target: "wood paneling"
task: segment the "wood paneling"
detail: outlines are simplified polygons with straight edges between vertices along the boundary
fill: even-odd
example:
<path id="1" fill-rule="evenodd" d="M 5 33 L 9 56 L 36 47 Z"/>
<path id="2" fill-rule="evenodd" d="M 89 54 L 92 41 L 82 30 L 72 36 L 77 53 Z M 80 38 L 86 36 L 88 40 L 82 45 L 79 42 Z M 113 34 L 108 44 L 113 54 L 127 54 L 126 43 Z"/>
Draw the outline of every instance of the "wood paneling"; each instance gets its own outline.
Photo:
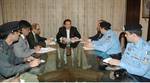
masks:
<path id="1" fill-rule="evenodd" d="M 32 23 L 39 23 L 41 27 L 42 33 L 45 36 L 55 36 L 58 30 L 58 29 L 62 24 L 64 19 L 69 18 L 73 21 L 73 25 L 78 27 L 79 30 L 83 37 L 84 36 L 89 36 L 95 34 L 96 30 L 96 23 L 95 23 L 97 19 L 103 19 L 108 21 L 112 23 L 113 27 L 114 30 L 119 31 L 121 30 L 125 22 L 125 16 L 126 4 L 126 0 L 0 0 L 3 1 L 3 14 L 4 12 L 3 18 L 4 16 L 4 22 L 15 20 L 25 19 L 31 22 Z"/>
<path id="2" fill-rule="evenodd" d="M 126 19 L 126 24 L 139 23 L 140 19 L 140 8 L 141 0 L 135 0 L 137 1 L 133 0 L 127 0 L 127 6 Z"/>

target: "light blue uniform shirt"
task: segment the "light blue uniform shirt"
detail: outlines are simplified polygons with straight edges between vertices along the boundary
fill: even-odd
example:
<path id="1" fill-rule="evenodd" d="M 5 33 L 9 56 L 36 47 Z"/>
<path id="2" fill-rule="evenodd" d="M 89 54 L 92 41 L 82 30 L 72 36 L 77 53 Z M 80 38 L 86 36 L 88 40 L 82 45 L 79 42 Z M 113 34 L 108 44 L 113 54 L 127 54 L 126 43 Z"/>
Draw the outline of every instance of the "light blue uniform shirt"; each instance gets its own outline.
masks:
<path id="1" fill-rule="evenodd" d="M 129 43 L 128 42 L 127 47 L 122 57 L 120 64 L 121 67 L 125 69 L 131 74 L 137 75 L 140 76 L 147 78 L 149 78 L 150 80 L 150 47 L 147 42 L 142 39 L 141 39 L 136 43 Z"/>
<path id="2" fill-rule="evenodd" d="M 95 50 L 103 52 L 109 55 L 113 54 L 117 54 L 121 52 L 120 43 L 118 37 L 115 32 L 111 31 L 113 30 L 108 30 L 108 31 L 104 33 L 103 37 L 97 41 L 92 41 L 93 47 Z"/>

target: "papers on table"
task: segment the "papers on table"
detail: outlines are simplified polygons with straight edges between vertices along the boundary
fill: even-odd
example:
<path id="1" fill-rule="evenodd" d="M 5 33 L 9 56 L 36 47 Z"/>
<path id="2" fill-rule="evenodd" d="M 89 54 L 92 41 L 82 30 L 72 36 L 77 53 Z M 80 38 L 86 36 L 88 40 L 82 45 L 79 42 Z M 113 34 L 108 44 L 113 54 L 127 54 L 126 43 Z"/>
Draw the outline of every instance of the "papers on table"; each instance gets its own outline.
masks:
<path id="1" fill-rule="evenodd" d="M 41 48 L 41 50 L 37 53 L 45 53 L 57 50 L 54 48 L 48 47 L 46 48 Z"/>
<path id="2" fill-rule="evenodd" d="M 112 59 L 113 58 L 107 58 L 103 60 L 103 62 L 108 63 L 108 61 Z"/>
<path id="3" fill-rule="evenodd" d="M 56 42 L 53 41 L 48 44 L 49 45 L 56 45 Z"/>
<path id="4" fill-rule="evenodd" d="M 82 39 L 77 39 L 79 38 L 75 39 L 71 39 L 71 41 L 72 43 L 80 41 L 82 41 Z"/>
<path id="5" fill-rule="evenodd" d="M 85 51 L 86 50 L 94 50 L 94 48 L 83 47 Z"/>
<path id="6" fill-rule="evenodd" d="M 46 63 L 44 62 L 46 61 L 41 59 L 40 62 L 42 63 Z"/>

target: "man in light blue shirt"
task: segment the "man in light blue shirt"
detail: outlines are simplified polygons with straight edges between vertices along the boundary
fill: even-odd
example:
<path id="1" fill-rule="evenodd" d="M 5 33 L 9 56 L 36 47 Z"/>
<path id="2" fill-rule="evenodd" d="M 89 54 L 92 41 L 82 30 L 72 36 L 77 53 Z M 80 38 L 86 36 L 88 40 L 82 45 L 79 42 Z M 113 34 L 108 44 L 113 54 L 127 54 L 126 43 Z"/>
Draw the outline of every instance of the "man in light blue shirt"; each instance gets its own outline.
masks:
<path id="1" fill-rule="evenodd" d="M 127 70 L 127 72 L 137 80 L 141 82 L 150 82 L 150 45 L 148 45 L 148 43 L 141 38 L 142 32 L 141 28 L 143 27 L 139 24 L 133 24 L 131 25 L 126 25 L 125 28 L 126 35 L 125 35 L 129 43 L 128 43 L 124 53 L 121 60 L 112 59 L 107 62 L 112 65 L 116 65 L 121 67 Z"/>
<path id="2" fill-rule="evenodd" d="M 121 52 L 120 43 L 118 38 L 116 34 L 115 35 L 115 31 L 114 33 L 111 28 L 111 24 L 109 22 L 103 21 L 105 22 L 100 22 L 100 30 L 103 35 L 103 37 L 97 41 L 92 41 L 91 44 L 90 42 L 88 46 L 94 48 L 96 55 L 102 57 L 100 58 L 105 58 L 103 59 L 110 57 L 117 59 L 121 59 Z"/>

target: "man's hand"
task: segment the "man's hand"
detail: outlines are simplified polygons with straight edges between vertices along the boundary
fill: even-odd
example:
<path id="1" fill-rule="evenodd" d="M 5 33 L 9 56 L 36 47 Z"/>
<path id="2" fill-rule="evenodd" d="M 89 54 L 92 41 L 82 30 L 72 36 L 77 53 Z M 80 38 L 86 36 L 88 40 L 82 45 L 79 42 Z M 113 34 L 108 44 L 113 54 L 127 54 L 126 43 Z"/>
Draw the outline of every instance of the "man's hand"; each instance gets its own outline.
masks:
<path id="1" fill-rule="evenodd" d="M 45 39 L 45 43 L 48 45 L 53 41 L 49 38 L 48 37 L 46 41 Z"/>
<path id="2" fill-rule="evenodd" d="M 81 40 L 77 37 L 72 37 L 71 40 L 72 44 L 73 43 L 80 41 Z"/>
<path id="3" fill-rule="evenodd" d="M 39 59 L 36 59 L 32 60 L 30 63 L 29 61 L 29 66 L 33 68 L 33 67 L 37 67 L 40 63 L 40 60 Z"/>
<path id="4" fill-rule="evenodd" d="M 61 37 L 60 39 L 61 43 L 66 44 L 67 42 L 67 38 L 65 37 Z"/>
<path id="5" fill-rule="evenodd" d="M 120 62 L 121 61 L 116 59 L 112 59 L 108 61 L 108 64 L 113 65 L 119 66 Z"/>
<path id="6" fill-rule="evenodd" d="M 84 47 L 91 48 L 93 48 L 93 46 L 91 42 L 85 42 L 84 45 Z"/>
<path id="7" fill-rule="evenodd" d="M 26 58 L 25 57 L 25 61 L 29 62 L 35 59 L 34 57 L 30 56 Z"/>

